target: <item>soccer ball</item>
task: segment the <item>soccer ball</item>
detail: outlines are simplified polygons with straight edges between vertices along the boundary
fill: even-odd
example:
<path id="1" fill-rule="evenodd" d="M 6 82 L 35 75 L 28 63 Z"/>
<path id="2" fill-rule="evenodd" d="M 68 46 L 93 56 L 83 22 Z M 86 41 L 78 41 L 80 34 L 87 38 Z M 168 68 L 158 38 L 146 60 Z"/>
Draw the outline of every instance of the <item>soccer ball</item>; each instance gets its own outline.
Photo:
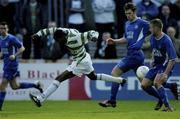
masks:
<path id="1" fill-rule="evenodd" d="M 138 68 L 136 72 L 137 77 L 141 80 L 143 80 L 143 79 L 149 70 L 150 69 L 146 66 L 142 66 L 138 67 Z"/>

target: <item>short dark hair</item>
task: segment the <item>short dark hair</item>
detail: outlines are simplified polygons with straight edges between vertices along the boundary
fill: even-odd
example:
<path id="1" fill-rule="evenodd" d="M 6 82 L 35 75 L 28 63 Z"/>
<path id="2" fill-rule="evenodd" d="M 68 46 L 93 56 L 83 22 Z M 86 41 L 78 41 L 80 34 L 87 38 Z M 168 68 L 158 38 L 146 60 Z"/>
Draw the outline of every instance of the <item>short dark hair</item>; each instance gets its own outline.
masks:
<path id="1" fill-rule="evenodd" d="M 133 11 L 133 12 L 136 11 L 137 8 L 136 8 L 135 4 L 131 3 L 133 2 L 129 2 L 125 4 L 124 9 L 125 11 L 129 10 L 129 9 Z"/>
<path id="2" fill-rule="evenodd" d="M 154 19 L 150 21 L 150 25 L 151 23 L 152 25 L 157 27 L 161 29 L 163 28 L 163 24 L 161 20 L 159 19 Z"/>
<path id="3" fill-rule="evenodd" d="M 7 22 L 3 21 L 1 23 L 0 21 L 0 25 L 4 25 L 2 26 L 7 25 L 8 25 Z"/>
<path id="4" fill-rule="evenodd" d="M 56 40 L 56 39 L 61 38 L 66 36 L 66 33 L 59 29 L 55 31 L 54 34 L 53 38 Z"/>

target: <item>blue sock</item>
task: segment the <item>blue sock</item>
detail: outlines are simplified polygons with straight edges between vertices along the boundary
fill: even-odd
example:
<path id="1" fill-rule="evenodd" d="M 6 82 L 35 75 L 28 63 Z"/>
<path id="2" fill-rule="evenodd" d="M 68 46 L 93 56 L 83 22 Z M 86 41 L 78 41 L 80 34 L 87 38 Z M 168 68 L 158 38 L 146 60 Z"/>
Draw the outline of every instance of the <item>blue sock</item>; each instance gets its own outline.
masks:
<path id="1" fill-rule="evenodd" d="M 165 106 L 166 107 L 170 107 L 170 106 L 167 96 L 166 92 L 163 86 L 161 87 L 158 89 L 157 89 L 160 97 L 161 97 L 162 100 Z"/>
<path id="2" fill-rule="evenodd" d="M 171 89 L 172 88 L 172 84 L 174 83 L 167 83 L 167 82 L 163 84 L 163 87 L 166 88 Z"/>
<path id="3" fill-rule="evenodd" d="M 33 83 L 20 83 L 20 89 L 32 88 L 36 88 L 37 86 Z"/>
<path id="4" fill-rule="evenodd" d="M 160 101 L 161 99 L 157 91 L 154 87 L 149 87 L 151 88 L 143 89 L 143 90 L 150 95 L 155 97 L 159 99 Z"/>
<path id="5" fill-rule="evenodd" d="M 2 109 L 3 103 L 5 98 L 6 92 L 0 92 L 0 111 Z"/>
<path id="6" fill-rule="evenodd" d="M 111 95 L 110 100 L 112 101 L 116 101 L 116 97 L 118 92 L 119 86 L 119 85 L 120 84 L 116 83 L 113 82 L 111 86 Z"/>

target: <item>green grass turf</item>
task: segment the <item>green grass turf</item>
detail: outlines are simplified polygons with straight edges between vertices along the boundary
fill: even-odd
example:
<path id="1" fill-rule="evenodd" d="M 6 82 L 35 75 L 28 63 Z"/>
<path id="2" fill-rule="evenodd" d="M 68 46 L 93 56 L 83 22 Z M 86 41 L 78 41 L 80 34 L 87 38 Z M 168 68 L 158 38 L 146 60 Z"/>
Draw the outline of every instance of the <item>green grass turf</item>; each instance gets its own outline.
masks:
<path id="1" fill-rule="evenodd" d="M 48 101 L 40 108 L 36 107 L 32 102 L 28 101 L 5 101 L 3 111 L 0 111 L 0 119 L 180 119 L 180 102 L 178 101 L 171 101 L 172 106 L 175 108 L 175 112 L 170 112 L 154 111 L 153 108 L 156 102 L 152 101 L 120 101 L 118 102 L 118 106 L 115 108 L 103 108 L 98 105 L 98 101 L 92 101 L 88 100 L 90 101 Z"/>

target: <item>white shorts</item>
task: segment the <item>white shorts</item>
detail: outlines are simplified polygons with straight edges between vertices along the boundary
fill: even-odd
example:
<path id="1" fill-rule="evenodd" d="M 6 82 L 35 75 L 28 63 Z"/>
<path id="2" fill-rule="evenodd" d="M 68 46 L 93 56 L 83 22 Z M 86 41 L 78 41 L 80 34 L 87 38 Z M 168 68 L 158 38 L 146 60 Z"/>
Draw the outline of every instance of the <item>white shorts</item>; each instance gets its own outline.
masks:
<path id="1" fill-rule="evenodd" d="M 81 74 L 88 74 L 92 72 L 93 70 L 94 72 L 94 69 L 92 65 L 92 61 L 90 56 L 87 52 L 86 54 L 86 57 L 81 60 L 80 62 L 76 61 L 73 61 L 71 65 L 70 65 L 65 69 L 68 71 L 72 71 L 74 75 L 81 76 L 83 75 Z"/>

